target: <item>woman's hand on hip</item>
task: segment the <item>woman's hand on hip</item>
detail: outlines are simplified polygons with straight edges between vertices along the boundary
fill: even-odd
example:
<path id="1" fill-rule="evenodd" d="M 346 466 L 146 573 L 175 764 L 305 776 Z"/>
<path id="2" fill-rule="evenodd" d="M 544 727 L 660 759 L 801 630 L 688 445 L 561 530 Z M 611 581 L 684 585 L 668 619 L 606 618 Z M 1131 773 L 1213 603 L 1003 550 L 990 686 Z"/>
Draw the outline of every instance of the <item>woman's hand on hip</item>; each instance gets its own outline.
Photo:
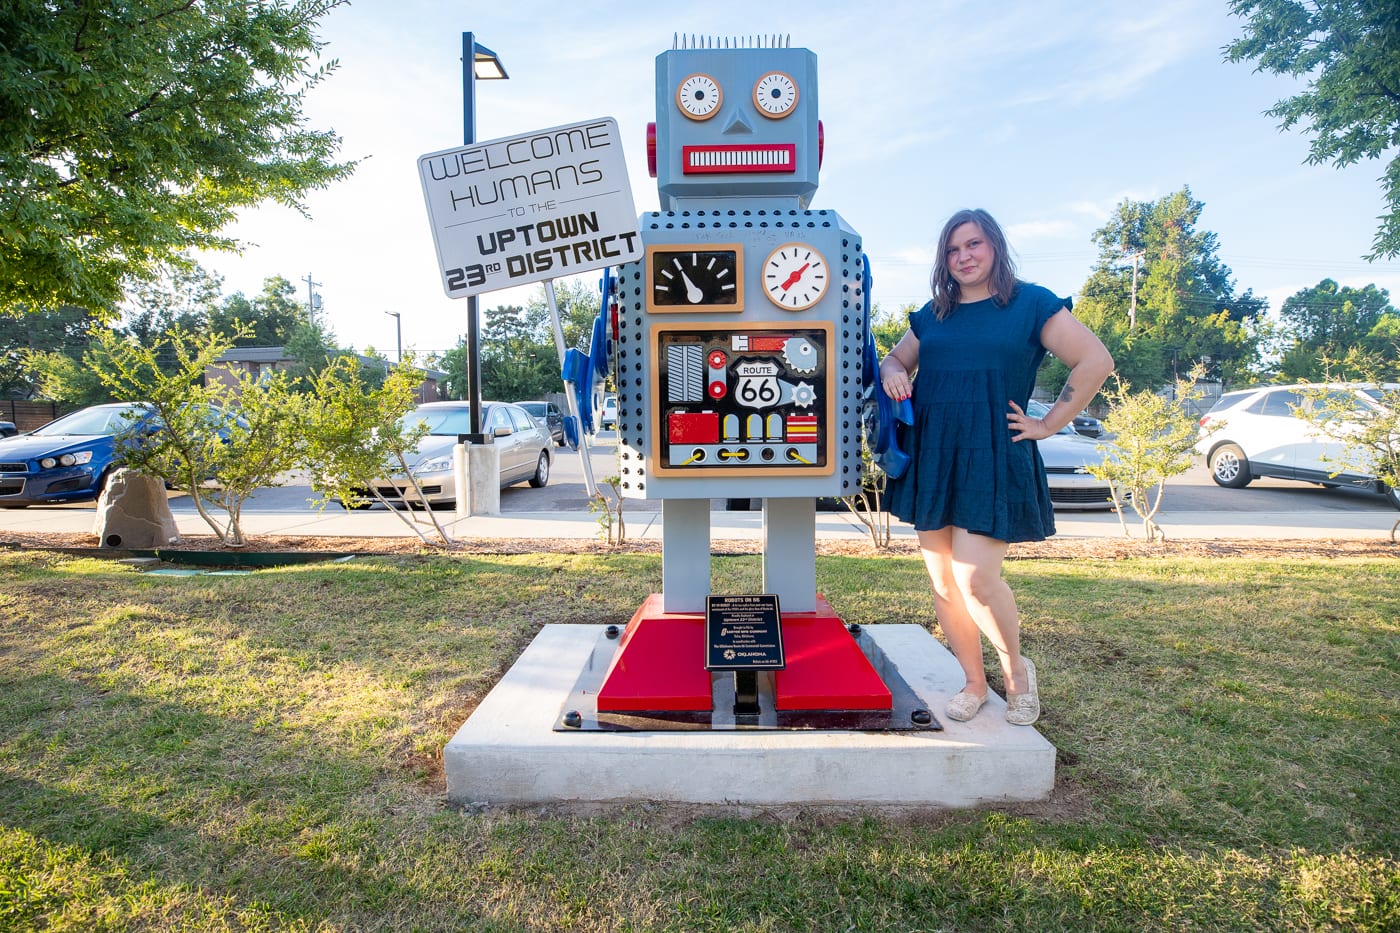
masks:
<path id="1" fill-rule="evenodd" d="M 1006 414 L 1008 426 L 1012 434 L 1013 441 L 1020 441 L 1028 439 L 1037 440 L 1048 437 L 1055 433 L 1042 419 L 1029 416 L 1014 401 L 1008 403 L 1012 411 Z"/>

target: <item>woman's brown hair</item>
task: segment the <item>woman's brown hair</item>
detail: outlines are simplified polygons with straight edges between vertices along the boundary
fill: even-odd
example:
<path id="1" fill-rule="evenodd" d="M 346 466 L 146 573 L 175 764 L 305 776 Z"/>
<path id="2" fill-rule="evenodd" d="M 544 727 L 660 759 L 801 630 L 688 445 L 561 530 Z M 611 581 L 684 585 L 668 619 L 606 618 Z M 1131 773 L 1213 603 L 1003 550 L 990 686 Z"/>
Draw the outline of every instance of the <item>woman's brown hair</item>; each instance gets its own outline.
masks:
<path id="1" fill-rule="evenodd" d="M 993 268 L 989 284 L 992 299 L 998 307 L 1004 307 L 1015 294 L 1018 284 L 1015 266 L 1005 236 L 998 223 L 984 209 L 964 209 L 954 214 L 946 223 L 939 238 L 937 251 L 930 281 L 935 315 L 940 320 L 945 319 L 955 310 L 960 300 L 960 286 L 952 275 L 948 262 L 949 243 L 954 230 L 966 223 L 973 223 L 979 227 L 991 246 L 994 254 Z"/>

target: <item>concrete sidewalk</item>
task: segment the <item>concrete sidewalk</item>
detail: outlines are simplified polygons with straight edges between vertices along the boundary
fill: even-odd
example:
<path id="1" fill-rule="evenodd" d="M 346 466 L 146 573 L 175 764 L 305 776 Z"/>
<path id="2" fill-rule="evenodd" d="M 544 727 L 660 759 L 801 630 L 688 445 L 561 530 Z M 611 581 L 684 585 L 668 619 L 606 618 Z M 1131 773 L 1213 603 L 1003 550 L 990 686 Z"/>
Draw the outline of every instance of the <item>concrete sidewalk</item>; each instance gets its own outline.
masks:
<path id="1" fill-rule="evenodd" d="M 1386 539 L 1400 512 L 1320 510 L 1284 512 L 1167 512 L 1157 518 L 1169 539 L 1296 539 L 1301 538 Z M 246 535 L 400 537 L 414 534 L 398 515 L 379 508 L 351 513 L 332 507 L 323 510 L 244 511 L 242 523 Z M 456 520 L 452 512 L 436 512 L 438 519 L 454 538 L 597 538 L 601 532 L 596 516 L 590 512 L 514 512 Z M 81 506 L 33 507 L 26 509 L 0 509 L 0 539 L 4 532 L 92 534 L 95 509 L 89 504 Z M 1117 515 L 1110 513 L 1058 512 L 1056 518 L 1059 538 L 1120 538 L 1124 535 Z M 761 511 L 711 511 L 711 540 L 759 540 L 764 530 Z M 627 540 L 661 540 L 662 514 L 653 503 L 638 503 L 636 508 L 623 507 Z M 819 539 L 866 538 L 869 531 L 848 511 L 819 511 L 815 519 Z M 211 530 L 194 510 L 177 507 L 174 512 L 179 531 L 186 535 L 207 535 Z M 1141 522 L 1131 513 L 1126 520 L 1133 538 L 1142 538 Z M 898 537 L 913 537 L 913 528 L 896 522 L 891 533 Z M 412 514 L 431 533 L 431 520 L 421 512 Z"/>

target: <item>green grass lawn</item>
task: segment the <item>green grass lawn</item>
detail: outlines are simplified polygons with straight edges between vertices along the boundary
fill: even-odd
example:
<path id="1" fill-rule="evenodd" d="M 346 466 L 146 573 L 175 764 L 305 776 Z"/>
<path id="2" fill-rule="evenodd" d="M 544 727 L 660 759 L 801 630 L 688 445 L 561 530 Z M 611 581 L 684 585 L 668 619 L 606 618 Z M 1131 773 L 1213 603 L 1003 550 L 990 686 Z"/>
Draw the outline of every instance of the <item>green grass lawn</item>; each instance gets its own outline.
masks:
<path id="1" fill-rule="evenodd" d="M 1010 562 L 1006 571 L 1021 603 L 1026 648 L 1042 672 L 1043 732 L 1059 751 L 1056 798 L 1046 804 L 1000 809 L 890 814 L 785 810 L 779 813 L 636 805 L 600 813 L 447 809 L 440 753 L 449 736 L 544 623 L 623 623 L 660 581 L 660 558 L 635 555 L 381 558 L 262 571 L 243 577 L 156 578 L 105 562 L 34 551 L 0 552 L 0 930 L 1217 930 L 1397 930 L 1400 917 L 1400 560 L 1153 559 Z M 934 622 L 925 574 L 916 557 L 820 557 L 818 586 L 847 622 Z M 759 557 L 715 558 L 716 592 L 757 592 Z"/>

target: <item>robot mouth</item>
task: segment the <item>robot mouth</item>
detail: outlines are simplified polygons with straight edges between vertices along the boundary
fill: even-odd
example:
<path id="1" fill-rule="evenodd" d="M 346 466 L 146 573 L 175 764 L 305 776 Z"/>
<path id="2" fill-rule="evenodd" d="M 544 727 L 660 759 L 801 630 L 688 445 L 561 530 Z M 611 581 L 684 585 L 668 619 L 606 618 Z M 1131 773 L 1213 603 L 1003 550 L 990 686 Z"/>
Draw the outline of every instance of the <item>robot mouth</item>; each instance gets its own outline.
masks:
<path id="1" fill-rule="evenodd" d="M 795 173 L 796 144 L 759 144 L 750 145 L 682 146 L 683 174 Z"/>

